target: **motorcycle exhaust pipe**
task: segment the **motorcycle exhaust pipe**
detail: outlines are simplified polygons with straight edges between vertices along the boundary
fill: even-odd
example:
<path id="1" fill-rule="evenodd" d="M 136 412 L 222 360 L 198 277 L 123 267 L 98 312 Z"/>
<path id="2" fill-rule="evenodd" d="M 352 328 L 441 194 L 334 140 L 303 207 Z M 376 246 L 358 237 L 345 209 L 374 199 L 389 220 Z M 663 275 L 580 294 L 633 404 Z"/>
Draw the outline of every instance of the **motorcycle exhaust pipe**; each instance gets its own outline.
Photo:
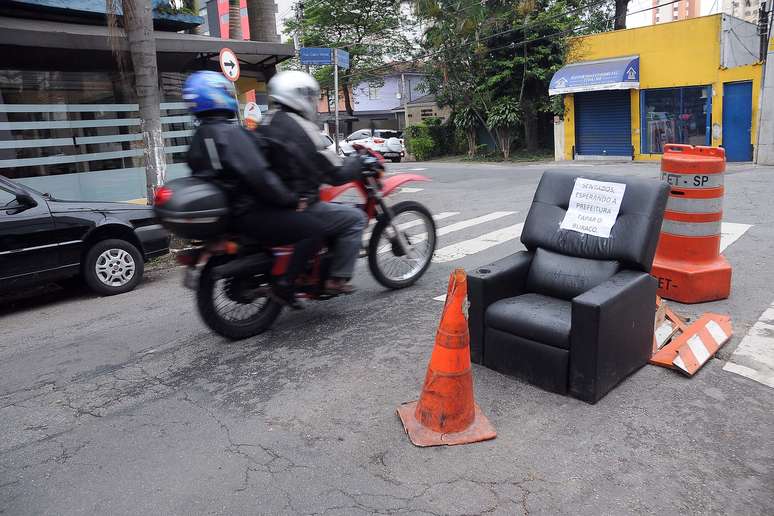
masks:
<path id="1" fill-rule="evenodd" d="M 269 256 L 265 254 L 256 254 L 236 259 L 222 265 L 216 266 L 213 270 L 214 275 L 218 278 L 255 274 L 262 272 L 269 272 L 273 263 L 273 259 Z"/>

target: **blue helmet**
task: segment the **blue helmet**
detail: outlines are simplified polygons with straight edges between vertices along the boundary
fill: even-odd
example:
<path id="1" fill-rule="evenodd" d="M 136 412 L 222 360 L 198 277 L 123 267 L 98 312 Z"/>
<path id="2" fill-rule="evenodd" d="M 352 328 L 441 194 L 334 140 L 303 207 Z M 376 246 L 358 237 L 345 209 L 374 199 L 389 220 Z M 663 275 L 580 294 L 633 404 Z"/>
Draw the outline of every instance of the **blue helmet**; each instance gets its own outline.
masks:
<path id="1" fill-rule="evenodd" d="M 212 111 L 227 111 L 233 113 L 238 112 L 238 106 L 235 96 L 235 89 L 232 82 L 219 73 L 212 71 L 196 71 L 188 77 L 183 87 L 183 99 L 187 102 L 191 112 L 197 115 Z"/>

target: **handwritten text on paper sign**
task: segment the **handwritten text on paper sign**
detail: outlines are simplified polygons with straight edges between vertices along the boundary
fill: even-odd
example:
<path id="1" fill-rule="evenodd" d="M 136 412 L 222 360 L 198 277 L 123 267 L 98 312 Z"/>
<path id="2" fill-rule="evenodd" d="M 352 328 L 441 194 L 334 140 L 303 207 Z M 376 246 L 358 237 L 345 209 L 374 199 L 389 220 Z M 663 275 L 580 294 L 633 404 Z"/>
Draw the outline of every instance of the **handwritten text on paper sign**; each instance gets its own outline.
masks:
<path id="1" fill-rule="evenodd" d="M 561 228 L 604 238 L 608 238 L 617 218 L 625 190 L 626 184 L 596 181 L 579 177 L 575 182 L 567 212 L 560 226 Z"/>

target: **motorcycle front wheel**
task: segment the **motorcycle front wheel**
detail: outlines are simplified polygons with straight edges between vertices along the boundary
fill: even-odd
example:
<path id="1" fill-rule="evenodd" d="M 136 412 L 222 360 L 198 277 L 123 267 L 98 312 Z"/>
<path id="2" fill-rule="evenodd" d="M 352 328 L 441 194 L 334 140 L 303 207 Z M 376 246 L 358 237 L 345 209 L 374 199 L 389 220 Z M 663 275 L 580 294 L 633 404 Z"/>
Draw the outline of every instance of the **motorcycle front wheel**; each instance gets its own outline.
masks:
<path id="1" fill-rule="evenodd" d="M 230 340 L 239 340 L 258 335 L 268 330 L 280 314 L 283 307 L 268 296 L 269 289 L 268 274 L 257 274 L 245 278 L 227 277 L 218 277 L 214 272 L 214 267 L 223 263 L 212 259 L 202 270 L 197 291 L 197 307 L 200 315 L 206 325 L 216 333 Z"/>
<path id="2" fill-rule="evenodd" d="M 385 219 L 380 220 L 375 226 L 369 241 L 368 256 L 369 267 L 376 280 L 384 286 L 393 289 L 405 288 L 415 283 L 426 271 L 430 265 L 436 246 L 436 228 L 432 215 L 426 207 L 416 201 L 403 201 L 392 206 L 393 219 L 391 224 Z M 393 227 L 399 231 L 408 245 L 408 252 L 403 253 Z"/>

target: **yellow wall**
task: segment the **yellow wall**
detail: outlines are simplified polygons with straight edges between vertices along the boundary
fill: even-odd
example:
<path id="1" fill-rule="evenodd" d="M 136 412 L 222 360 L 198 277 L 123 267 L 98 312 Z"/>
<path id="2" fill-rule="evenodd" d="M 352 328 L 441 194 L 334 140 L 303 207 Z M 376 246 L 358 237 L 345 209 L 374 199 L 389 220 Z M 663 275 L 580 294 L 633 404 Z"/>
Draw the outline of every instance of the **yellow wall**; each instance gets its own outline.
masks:
<path id="1" fill-rule="evenodd" d="M 753 80 L 753 126 L 751 143 L 755 143 L 758 121 L 758 99 L 760 91 L 762 67 L 758 64 L 728 69 L 720 69 L 720 46 L 721 14 L 632 29 L 608 32 L 572 39 L 568 62 L 590 61 L 609 58 L 636 55 L 640 56 L 640 89 L 711 85 L 713 89 L 712 110 L 712 124 L 722 124 L 722 91 L 724 82 Z M 662 155 L 654 154 L 641 154 L 640 115 L 640 90 L 631 90 L 632 142 L 637 160 L 658 160 Z M 565 159 L 572 159 L 572 149 L 575 144 L 573 95 L 565 95 Z M 722 143 L 721 138 L 713 139 L 712 144 L 716 146 Z"/>

